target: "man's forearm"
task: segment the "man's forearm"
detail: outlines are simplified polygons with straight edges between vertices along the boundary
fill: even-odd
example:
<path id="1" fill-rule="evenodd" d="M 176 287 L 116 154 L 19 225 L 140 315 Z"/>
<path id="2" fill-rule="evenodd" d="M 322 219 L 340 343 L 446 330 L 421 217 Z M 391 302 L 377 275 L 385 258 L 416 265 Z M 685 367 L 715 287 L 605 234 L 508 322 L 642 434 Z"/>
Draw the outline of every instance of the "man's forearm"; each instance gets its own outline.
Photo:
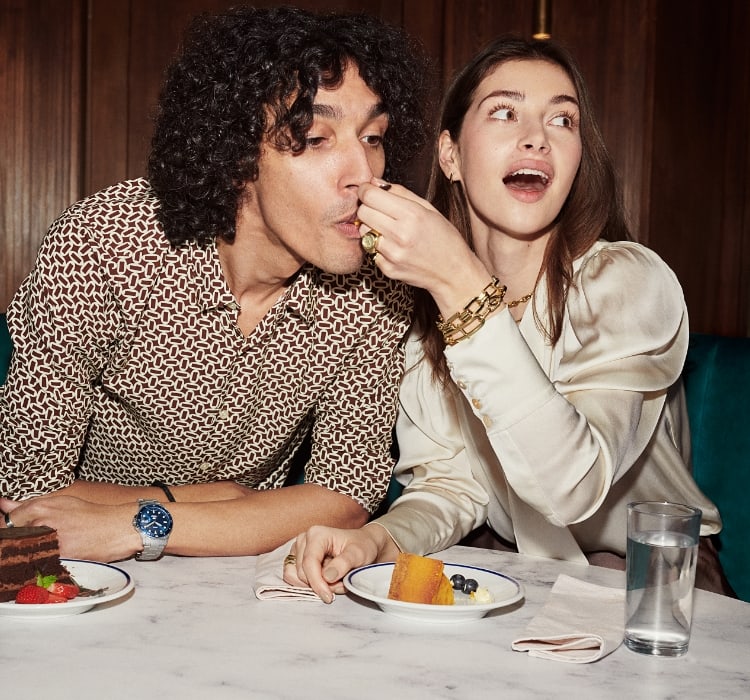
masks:
<path id="1" fill-rule="evenodd" d="M 158 495 L 173 517 L 174 524 L 165 553 L 187 556 L 229 556 L 254 555 L 272 550 L 317 523 L 343 528 L 356 528 L 367 522 L 368 512 L 348 496 L 309 483 L 265 491 L 248 490 L 242 497 L 202 502 L 167 502 L 162 491 L 153 486 L 140 488 L 78 482 L 72 486 L 49 495 L 21 501 L 0 500 L 0 509 L 12 513 L 15 525 L 47 525 L 57 529 L 63 555 L 68 558 L 91 559 L 97 561 L 115 561 L 131 557 L 143 549 L 141 537 L 132 524 L 138 508 L 137 499 Z"/>
<path id="2" fill-rule="evenodd" d="M 348 496 L 311 484 L 305 484 L 264 491 L 253 491 L 243 497 L 219 503 L 175 503 L 168 506 L 176 522 L 166 551 L 171 554 L 190 556 L 217 556 L 250 555 L 271 551 L 314 524 L 322 524 L 343 528 L 359 527 L 367 522 L 368 512 Z"/>
<path id="3" fill-rule="evenodd" d="M 88 501 L 105 505 L 114 505 L 132 502 L 142 499 L 153 499 L 165 503 L 168 499 L 163 489 L 155 486 L 129 486 L 111 483 L 77 480 L 70 486 L 59 490 L 50 495 L 71 495 Z M 253 491 L 232 481 L 221 481 L 204 484 L 192 484 L 179 486 L 167 484 L 176 501 L 189 502 L 198 502 L 219 501 L 242 497 Z"/>

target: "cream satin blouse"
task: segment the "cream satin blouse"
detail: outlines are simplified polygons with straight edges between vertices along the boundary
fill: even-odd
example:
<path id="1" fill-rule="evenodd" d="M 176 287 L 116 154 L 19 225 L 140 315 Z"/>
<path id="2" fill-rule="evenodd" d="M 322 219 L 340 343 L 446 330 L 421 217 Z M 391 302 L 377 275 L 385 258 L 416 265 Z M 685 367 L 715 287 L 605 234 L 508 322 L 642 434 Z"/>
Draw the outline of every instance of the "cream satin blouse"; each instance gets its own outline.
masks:
<path id="1" fill-rule="evenodd" d="M 476 335 L 445 350 L 454 383 L 446 390 L 436 384 L 416 338 L 408 340 L 407 371 L 401 387 L 397 435 L 401 455 L 395 473 L 406 489 L 387 514 L 378 519 L 403 550 L 418 553 L 440 551 L 485 522 L 523 553 L 585 562 L 584 552 L 608 551 L 623 555 L 626 547 L 626 503 L 635 500 L 673 500 L 703 508 L 702 535 L 718 532 L 722 526 L 717 509 L 695 485 L 689 471 L 689 429 L 680 376 L 688 345 L 688 320 L 682 290 L 673 272 L 653 251 L 633 242 L 599 242 L 574 264 L 574 284 L 568 296 L 562 336 L 553 348 L 547 343 L 530 305 L 518 325 L 506 309 L 492 316 Z M 546 319 L 546 293 L 541 283 L 533 297 L 539 319 Z"/>

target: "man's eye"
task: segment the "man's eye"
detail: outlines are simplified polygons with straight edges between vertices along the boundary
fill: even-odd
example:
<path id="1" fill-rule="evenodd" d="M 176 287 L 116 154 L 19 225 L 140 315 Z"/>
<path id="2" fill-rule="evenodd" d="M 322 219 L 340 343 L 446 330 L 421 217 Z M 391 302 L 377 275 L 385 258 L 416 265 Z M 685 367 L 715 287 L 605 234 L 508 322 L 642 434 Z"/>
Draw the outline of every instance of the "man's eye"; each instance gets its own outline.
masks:
<path id="1" fill-rule="evenodd" d="M 321 145 L 325 141 L 325 137 L 320 136 L 316 137 L 308 137 L 304 140 L 307 147 L 314 148 Z"/>
<path id="2" fill-rule="evenodd" d="M 367 135 L 367 136 L 363 137 L 362 141 L 371 146 L 376 147 L 382 144 L 383 140 L 383 136 L 375 134 Z"/>

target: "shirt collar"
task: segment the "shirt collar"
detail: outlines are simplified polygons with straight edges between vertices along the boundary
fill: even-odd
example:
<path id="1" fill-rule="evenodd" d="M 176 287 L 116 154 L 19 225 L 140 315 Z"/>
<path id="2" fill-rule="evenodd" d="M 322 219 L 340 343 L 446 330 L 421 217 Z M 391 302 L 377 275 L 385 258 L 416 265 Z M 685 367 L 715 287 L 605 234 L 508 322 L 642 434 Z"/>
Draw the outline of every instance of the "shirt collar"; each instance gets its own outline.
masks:
<path id="1" fill-rule="evenodd" d="M 225 279 L 219 257 L 215 241 L 211 244 L 203 246 L 190 243 L 190 252 L 195 278 L 195 291 L 197 305 L 201 312 L 231 310 L 236 311 L 239 307 Z M 293 278 L 286 292 L 276 305 L 282 304 L 285 312 L 300 318 L 309 325 L 314 325 L 315 314 L 317 306 L 317 293 L 320 285 L 319 270 L 310 264 L 305 264 Z"/>

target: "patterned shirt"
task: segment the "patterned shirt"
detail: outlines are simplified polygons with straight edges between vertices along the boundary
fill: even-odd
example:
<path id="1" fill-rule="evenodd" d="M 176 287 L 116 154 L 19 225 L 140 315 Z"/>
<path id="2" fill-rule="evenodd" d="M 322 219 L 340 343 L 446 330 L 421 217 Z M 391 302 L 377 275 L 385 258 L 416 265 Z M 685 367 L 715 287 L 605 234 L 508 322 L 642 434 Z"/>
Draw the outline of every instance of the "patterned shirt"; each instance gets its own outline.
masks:
<path id="1" fill-rule="evenodd" d="M 155 480 L 178 484 L 231 480 L 260 490 L 282 486 L 290 470 L 290 461 L 307 434 L 311 432 L 311 455 L 305 467 L 305 481 L 344 493 L 372 512 L 385 494 L 393 464 L 390 448 L 403 362 L 403 341 L 411 316 L 411 294 L 405 286 L 387 279 L 369 262 L 356 274 L 337 277 L 306 264 L 248 338 L 237 327 L 238 308 L 223 275 L 215 245 L 171 247 L 155 217 L 156 200 L 145 179 L 123 182 L 74 204 L 52 225 L 43 242 L 35 266 L 11 302 L 7 316 L 15 349 L 7 382 L 0 390 L 0 494 L 14 498 L 43 494 L 71 484 L 75 478 L 144 486 Z"/>

